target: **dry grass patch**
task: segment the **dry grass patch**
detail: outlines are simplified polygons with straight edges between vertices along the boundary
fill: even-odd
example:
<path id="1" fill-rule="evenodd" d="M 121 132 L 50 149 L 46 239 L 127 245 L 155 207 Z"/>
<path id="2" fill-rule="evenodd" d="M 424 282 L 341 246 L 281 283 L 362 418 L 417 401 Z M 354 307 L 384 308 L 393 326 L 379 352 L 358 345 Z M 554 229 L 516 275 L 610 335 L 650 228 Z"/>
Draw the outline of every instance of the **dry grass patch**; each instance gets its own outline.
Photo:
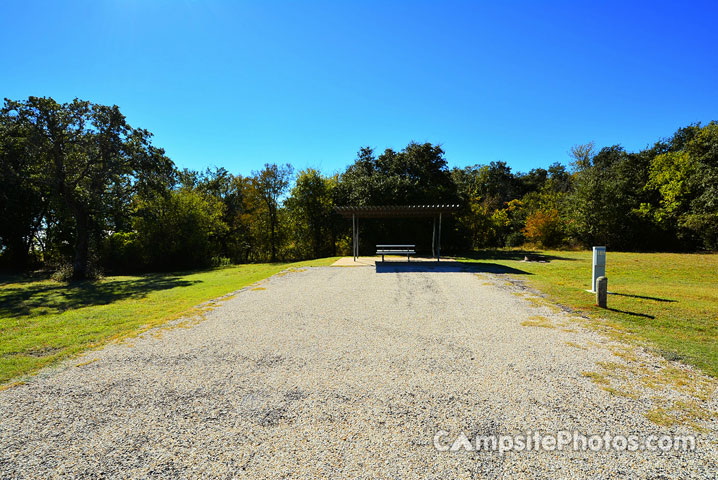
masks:
<path id="1" fill-rule="evenodd" d="M 613 395 L 618 396 L 630 398 L 636 400 L 640 399 L 640 395 L 634 392 L 620 389 L 609 386 L 603 386 L 602 389 L 607 392 Z"/>
<path id="2" fill-rule="evenodd" d="M 582 372 L 582 375 L 590 378 L 604 390 L 612 394 L 626 397 L 637 400 L 641 398 L 650 399 L 650 407 L 644 416 L 659 426 L 686 426 L 701 431 L 706 431 L 701 424 L 718 417 L 718 412 L 712 411 L 710 402 L 715 394 L 718 381 L 697 371 L 673 365 L 659 357 L 649 363 L 641 361 L 634 347 L 610 345 L 610 350 L 624 362 L 604 361 L 595 363 L 601 370 L 597 372 Z"/>
<path id="3" fill-rule="evenodd" d="M 701 421 L 709 421 L 714 418 L 718 418 L 718 412 L 711 411 L 696 402 L 674 401 L 670 407 L 657 407 L 650 410 L 643 415 L 655 424 L 668 427 L 677 426 L 688 426 L 698 431 L 705 432 L 709 431 L 698 422 Z"/>
<path id="4" fill-rule="evenodd" d="M 89 365 L 98 361 L 97 357 L 93 359 L 83 362 L 79 363 L 74 366 L 79 367 Z"/>
<path id="5" fill-rule="evenodd" d="M 580 374 L 589 379 L 595 383 L 602 385 L 606 385 L 610 384 L 610 380 L 606 376 L 602 374 L 597 372 L 584 371 Z"/>
<path id="6" fill-rule="evenodd" d="M 582 350 L 588 350 L 588 348 L 586 347 L 571 341 L 566 341 L 565 344 L 574 348 L 576 348 Z M 564 331 L 566 330 L 564 329 L 563 329 Z"/>
<path id="7" fill-rule="evenodd" d="M 521 323 L 522 326 L 538 327 L 543 328 L 555 328 L 555 326 L 547 317 L 537 315 L 529 317 L 529 319 L 522 322 Z"/>

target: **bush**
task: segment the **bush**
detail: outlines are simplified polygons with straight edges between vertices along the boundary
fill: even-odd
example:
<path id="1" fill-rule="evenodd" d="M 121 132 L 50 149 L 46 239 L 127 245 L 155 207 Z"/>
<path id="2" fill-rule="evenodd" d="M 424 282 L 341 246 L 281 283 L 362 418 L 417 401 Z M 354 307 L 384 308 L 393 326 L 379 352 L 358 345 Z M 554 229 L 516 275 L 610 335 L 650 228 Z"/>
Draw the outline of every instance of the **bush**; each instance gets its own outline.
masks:
<path id="1" fill-rule="evenodd" d="M 230 259 L 226 257 L 219 256 L 215 256 L 211 258 L 211 262 L 210 262 L 212 267 L 223 267 L 230 266 L 232 263 Z"/>
<path id="2" fill-rule="evenodd" d="M 535 243 L 543 247 L 549 248 L 558 246 L 564 242 L 564 223 L 559 214 L 558 209 L 551 209 L 549 210 L 538 210 L 527 217 L 526 223 L 523 232 L 526 238 L 530 242 Z"/>
<path id="3" fill-rule="evenodd" d="M 507 236 L 505 246 L 508 247 L 517 247 L 522 246 L 525 242 L 525 238 L 522 232 L 512 232 Z"/>
<path id="4" fill-rule="evenodd" d="M 51 279 L 60 282 L 68 282 L 72 279 L 74 270 L 72 263 L 63 263 L 58 265 L 56 269 L 51 275 Z M 103 277 L 103 271 L 98 265 L 95 259 L 91 259 L 87 270 L 86 279 L 91 280 L 96 280 Z"/>
<path id="5" fill-rule="evenodd" d="M 101 253 L 102 265 L 108 270 L 113 272 L 120 273 L 142 270 L 145 266 L 141 256 L 142 251 L 137 232 L 117 232 L 104 239 L 101 248 Z"/>
<path id="6" fill-rule="evenodd" d="M 222 218 L 224 206 L 219 200 L 188 189 L 182 189 L 168 194 L 138 201 L 136 209 L 137 214 L 134 223 L 145 264 L 154 269 L 173 270 L 210 266 L 218 250 L 217 238 L 228 229 Z"/>

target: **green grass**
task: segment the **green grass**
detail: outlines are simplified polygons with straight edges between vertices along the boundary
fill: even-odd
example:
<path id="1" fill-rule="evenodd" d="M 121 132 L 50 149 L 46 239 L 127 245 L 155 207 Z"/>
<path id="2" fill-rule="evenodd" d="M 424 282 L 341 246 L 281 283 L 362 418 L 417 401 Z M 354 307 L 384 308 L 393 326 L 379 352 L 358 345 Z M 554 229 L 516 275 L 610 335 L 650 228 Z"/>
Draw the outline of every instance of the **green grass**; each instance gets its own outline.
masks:
<path id="1" fill-rule="evenodd" d="M 294 263 L 250 264 L 198 272 L 107 277 L 99 281 L 68 284 L 47 280 L 34 280 L 30 278 L 5 278 L 0 285 L 0 385 L 23 374 L 32 373 L 43 367 L 114 339 L 122 338 L 180 317 L 192 311 L 193 307 L 208 300 L 227 294 L 292 267 L 331 265 L 334 258 Z"/>
<path id="2" fill-rule="evenodd" d="M 526 251 L 487 251 L 460 260 L 485 263 L 504 268 L 548 295 L 552 300 L 575 309 L 611 327 L 613 332 L 649 345 L 669 360 L 678 360 L 697 366 L 710 375 L 718 377 L 718 254 L 630 253 L 608 251 L 607 256 L 607 270 L 609 297 L 607 311 L 595 306 L 595 295 L 584 291 L 590 288 L 592 252 L 588 251 L 573 252 L 565 251 L 529 252 L 548 262 L 522 262 Z"/>

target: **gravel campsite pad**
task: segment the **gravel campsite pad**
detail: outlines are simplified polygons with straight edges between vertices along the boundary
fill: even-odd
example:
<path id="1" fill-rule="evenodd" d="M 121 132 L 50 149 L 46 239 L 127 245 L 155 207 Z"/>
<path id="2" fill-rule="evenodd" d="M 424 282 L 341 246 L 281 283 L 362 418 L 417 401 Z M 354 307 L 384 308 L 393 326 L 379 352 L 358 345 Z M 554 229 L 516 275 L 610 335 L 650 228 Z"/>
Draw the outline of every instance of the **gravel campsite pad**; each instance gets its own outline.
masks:
<path id="1" fill-rule="evenodd" d="M 645 416 L 662 400 L 644 389 L 629 395 L 616 394 L 591 375 L 598 366 L 623 362 L 607 337 L 582 326 L 579 318 L 525 295 L 500 274 L 476 271 L 449 262 L 442 267 L 320 267 L 280 274 L 224 300 L 198 320 L 150 331 L 138 337 L 94 351 L 27 379 L 27 383 L 0 391 L 0 478 L 522 478 L 715 478 L 718 471 L 718 426 L 709 415 L 691 428 L 682 424 L 658 425 Z M 471 440 L 478 435 L 514 435 L 531 431 L 626 435 L 699 434 L 695 451 L 575 451 L 569 446 L 560 451 L 443 451 L 464 433 Z M 718 410 L 714 390 L 700 405 Z M 642 352 L 641 361 L 650 366 L 665 361 Z"/>

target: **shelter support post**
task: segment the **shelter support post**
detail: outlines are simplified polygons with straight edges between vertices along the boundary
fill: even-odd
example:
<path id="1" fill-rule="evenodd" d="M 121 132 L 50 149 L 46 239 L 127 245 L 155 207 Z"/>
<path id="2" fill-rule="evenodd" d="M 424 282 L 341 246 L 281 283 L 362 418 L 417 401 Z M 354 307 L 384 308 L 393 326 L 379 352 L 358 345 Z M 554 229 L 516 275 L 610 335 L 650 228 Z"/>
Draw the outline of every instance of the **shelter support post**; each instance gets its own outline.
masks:
<path id="1" fill-rule="evenodd" d="M 353 259 L 356 263 L 356 254 L 357 250 L 356 243 L 356 216 L 352 215 L 352 222 L 353 231 L 352 229 L 353 250 Z"/>
<path id="2" fill-rule="evenodd" d="M 437 262 L 441 261 L 440 260 L 441 240 L 441 228 L 442 218 L 442 214 L 440 211 L 439 216 L 438 234 L 437 243 Z"/>
<path id="3" fill-rule="evenodd" d="M 436 216 L 434 216 L 433 219 L 432 243 L 432 257 L 436 259 L 436 250 L 435 246 L 436 240 Z"/>

